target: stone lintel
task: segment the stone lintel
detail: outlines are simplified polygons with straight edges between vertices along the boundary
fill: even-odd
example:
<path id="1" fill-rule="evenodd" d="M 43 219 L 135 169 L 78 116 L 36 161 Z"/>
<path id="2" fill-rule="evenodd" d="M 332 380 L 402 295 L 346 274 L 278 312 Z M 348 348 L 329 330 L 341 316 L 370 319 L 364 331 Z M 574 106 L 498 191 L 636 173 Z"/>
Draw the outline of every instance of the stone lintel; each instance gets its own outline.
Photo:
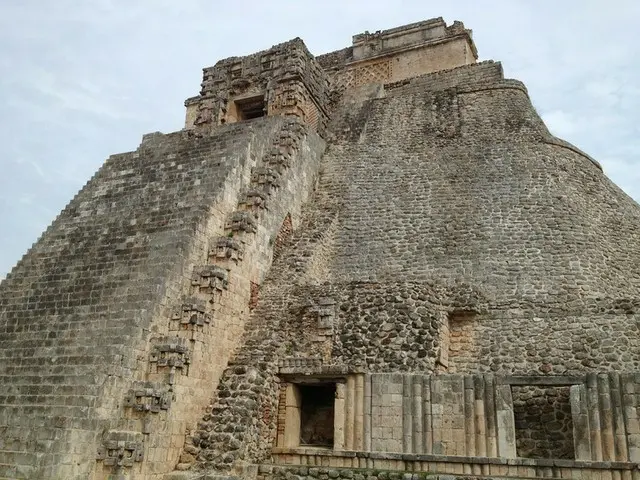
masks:
<path id="1" fill-rule="evenodd" d="M 279 367 L 279 375 L 288 381 L 292 381 L 296 383 L 303 383 L 308 382 L 312 383 L 321 380 L 325 382 L 334 380 L 338 382 L 345 381 L 346 375 L 359 374 L 365 373 L 357 368 L 348 367 L 344 365 L 322 365 L 318 366 L 306 365 L 301 364 L 297 366 L 289 364 L 281 364 Z"/>
<path id="2" fill-rule="evenodd" d="M 569 386 L 579 384 L 583 384 L 585 381 L 585 376 L 506 376 L 502 377 L 496 377 L 497 382 L 505 385 L 520 386 Z"/>

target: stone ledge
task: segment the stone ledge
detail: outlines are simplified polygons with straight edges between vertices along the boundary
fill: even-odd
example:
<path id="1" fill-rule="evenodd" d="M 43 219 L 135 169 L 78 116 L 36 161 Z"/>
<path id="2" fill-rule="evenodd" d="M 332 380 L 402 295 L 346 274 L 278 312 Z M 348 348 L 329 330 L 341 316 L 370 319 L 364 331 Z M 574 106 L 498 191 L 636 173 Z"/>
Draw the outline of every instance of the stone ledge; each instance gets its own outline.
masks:
<path id="1" fill-rule="evenodd" d="M 326 449 L 305 447 L 293 448 L 274 447 L 271 452 L 275 455 L 295 455 L 304 456 L 309 455 L 339 458 L 363 458 L 412 462 L 432 462 L 455 463 L 486 464 L 521 466 L 546 467 L 586 468 L 595 469 L 610 469 L 629 470 L 640 469 L 640 464 L 633 462 L 599 461 L 588 461 L 561 459 L 543 459 L 483 457 L 478 457 L 443 455 L 398 453 L 382 452 L 347 451 L 338 451 Z"/>
<path id="2" fill-rule="evenodd" d="M 566 141 L 553 136 L 549 136 L 551 137 L 545 139 L 546 143 L 568 149 L 579 155 L 584 157 L 597 167 L 600 171 L 604 171 L 600 163 L 589 155 L 581 150 L 570 143 Z"/>
<path id="3" fill-rule="evenodd" d="M 608 472 L 601 472 L 591 472 L 574 469 L 563 472 L 551 471 L 547 470 L 535 472 L 535 476 L 527 475 L 528 472 L 515 471 L 510 473 L 503 467 L 492 472 L 482 471 L 483 472 L 462 471 L 451 473 L 446 473 L 434 471 L 401 471 L 385 469 L 318 467 L 268 465 L 262 464 L 259 469 L 258 480 L 312 480 L 321 479 L 344 480 L 359 479 L 378 480 L 513 480 L 551 478 L 567 478 L 583 480 L 599 480 L 620 478 L 634 480 L 640 478 L 640 471 Z"/>
<path id="4" fill-rule="evenodd" d="M 369 56 L 361 57 L 356 59 L 352 59 L 343 65 L 343 68 L 347 69 L 363 63 L 369 62 L 392 56 L 409 51 L 423 49 L 457 40 L 461 38 L 467 39 L 471 45 L 473 45 L 474 54 L 477 59 L 477 55 L 475 52 L 475 46 L 469 34 L 465 32 L 463 33 L 457 33 L 450 36 L 441 37 L 423 41 L 424 42 L 405 45 L 402 45 L 384 50 L 378 54 Z"/>

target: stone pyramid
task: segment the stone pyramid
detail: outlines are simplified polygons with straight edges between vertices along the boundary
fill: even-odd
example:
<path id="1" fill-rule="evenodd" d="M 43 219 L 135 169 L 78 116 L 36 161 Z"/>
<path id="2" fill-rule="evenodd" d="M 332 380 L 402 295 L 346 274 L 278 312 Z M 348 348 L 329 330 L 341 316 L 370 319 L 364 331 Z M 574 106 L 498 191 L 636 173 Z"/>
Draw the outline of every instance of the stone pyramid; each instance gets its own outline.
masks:
<path id="1" fill-rule="evenodd" d="M 0 285 L 0 479 L 79 479 L 416 480 L 426 478 L 556 478 L 640 480 L 640 206 L 613 184 L 592 157 L 548 132 L 521 82 L 504 78 L 500 62 L 479 62 L 470 29 L 437 18 L 388 30 L 355 35 L 351 47 L 314 58 L 299 38 L 246 57 L 227 58 L 204 70 L 200 94 L 187 100 L 185 128 L 179 132 L 145 134 L 137 151 L 110 156 Z"/>

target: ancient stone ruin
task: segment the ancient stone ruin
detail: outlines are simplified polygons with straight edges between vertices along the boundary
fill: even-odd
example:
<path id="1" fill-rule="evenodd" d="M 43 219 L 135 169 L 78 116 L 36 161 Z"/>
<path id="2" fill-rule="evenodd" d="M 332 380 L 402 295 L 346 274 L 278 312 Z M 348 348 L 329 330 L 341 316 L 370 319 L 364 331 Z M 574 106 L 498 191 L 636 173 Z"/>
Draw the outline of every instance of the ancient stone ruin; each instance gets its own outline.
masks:
<path id="1" fill-rule="evenodd" d="M 0 285 L 0 479 L 295 480 L 416 480 L 426 478 L 557 478 L 612 480 L 640 480 L 640 207 L 605 176 L 596 160 L 548 132 L 520 81 L 504 78 L 500 62 L 479 62 L 470 32 L 459 21 L 448 26 L 439 18 L 378 32 L 355 35 L 350 47 L 315 58 L 298 38 L 250 56 L 227 58 L 204 70 L 200 94 L 186 100 L 186 127 L 179 132 L 146 134 L 136 151 L 110 156 Z"/>

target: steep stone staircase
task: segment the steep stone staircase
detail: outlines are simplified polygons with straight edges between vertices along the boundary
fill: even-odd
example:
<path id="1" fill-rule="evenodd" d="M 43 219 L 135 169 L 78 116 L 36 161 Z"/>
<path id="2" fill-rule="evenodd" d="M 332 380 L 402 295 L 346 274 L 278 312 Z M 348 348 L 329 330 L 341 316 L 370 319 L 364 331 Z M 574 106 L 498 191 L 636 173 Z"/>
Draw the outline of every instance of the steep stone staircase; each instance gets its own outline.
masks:
<path id="1" fill-rule="evenodd" d="M 281 189 L 283 176 L 290 167 L 294 157 L 300 153 L 301 142 L 308 132 L 306 127 L 295 118 L 283 118 L 280 129 L 273 137 L 270 146 L 251 170 L 250 180 L 234 211 L 229 215 L 219 236 L 211 238 L 204 263 L 193 267 L 187 293 L 171 309 L 163 330 L 167 334 L 154 336 L 150 339 L 146 379 L 132 382 L 123 400 L 125 424 L 129 426 L 129 430 L 112 430 L 105 433 L 96 459 L 108 470 L 123 476 L 135 464 L 148 461 L 145 456 L 156 443 L 153 438 L 155 417 L 165 423 L 173 405 L 186 401 L 179 393 L 182 379 L 189 376 L 190 369 L 200 369 L 205 367 L 193 364 L 195 346 L 210 350 L 215 355 L 218 332 L 224 331 L 228 304 L 255 304 L 258 286 L 249 281 L 253 262 L 261 262 L 261 267 L 266 271 L 271 252 L 264 252 L 264 245 L 273 246 L 273 236 L 269 228 L 263 224 L 270 210 L 270 204 L 276 200 Z M 240 384 L 247 389 L 242 394 L 244 403 L 252 403 L 261 387 L 250 372 L 232 366 L 224 376 L 233 379 L 234 389 Z M 195 459 L 196 449 L 188 441 L 177 464 L 179 469 L 188 469 Z M 233 445 L 227 432 L 218 432 L 220 440 L 232 449 Z M 224 402 L 225 387 L 218 391 L 218 402 Z M 205 416 L 205 420 L 216 414 L 221 407 L 216 407 Z M 234 149 L 237 145 L 228 145 L 224 148 Z"/>

